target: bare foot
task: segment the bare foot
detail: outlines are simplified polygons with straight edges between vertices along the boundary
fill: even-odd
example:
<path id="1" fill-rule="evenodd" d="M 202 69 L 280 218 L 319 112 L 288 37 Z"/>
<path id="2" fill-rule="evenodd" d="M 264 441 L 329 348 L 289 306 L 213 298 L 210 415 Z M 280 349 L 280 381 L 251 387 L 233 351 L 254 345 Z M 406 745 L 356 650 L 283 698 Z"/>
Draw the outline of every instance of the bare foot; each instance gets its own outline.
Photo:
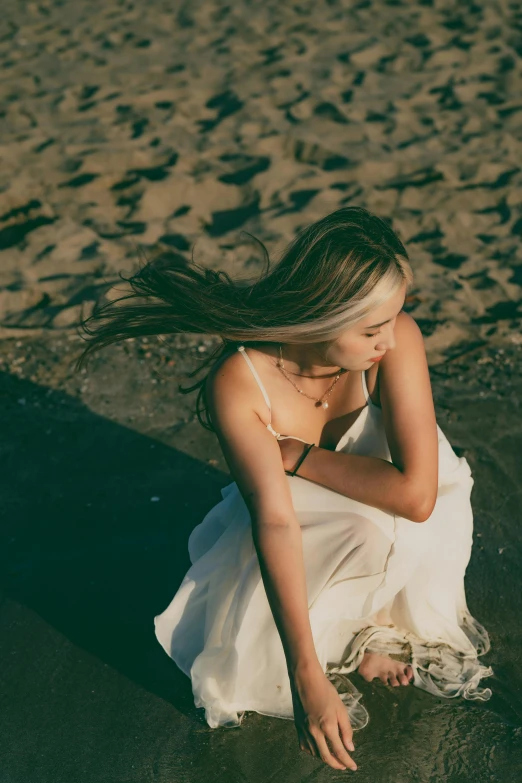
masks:
<path id="1" fill-rule="evenodd" d="M 388 684 L 388 679 L 391 686 L 407 685 L 413 681 L 413 671 L 411 665 L 403 662 L 394 660 L 386 656 L 382 656 L 375 653 L 365 652 L 363 659 L 357 670 L 364 679 L 370 682 L 375 678 L 379 678 L 383 683 Z"/>

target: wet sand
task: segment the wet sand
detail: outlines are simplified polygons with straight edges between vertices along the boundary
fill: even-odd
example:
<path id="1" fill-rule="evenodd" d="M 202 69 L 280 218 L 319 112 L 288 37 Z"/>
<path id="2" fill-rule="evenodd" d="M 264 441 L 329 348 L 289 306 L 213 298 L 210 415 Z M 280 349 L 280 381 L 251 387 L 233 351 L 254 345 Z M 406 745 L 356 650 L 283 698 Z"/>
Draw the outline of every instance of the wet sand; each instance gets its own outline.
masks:
<path id="1" fill-rule="evenodd" d="M 342 205 L 359 203 L 392 220 L 411 256 L 416 281 L 406 308 L 419 323 L 425 338 L 439 423 L 457 452 L 467 457 L 474 475 L 475 542 L 465 581 L 470 610 L 491 634 L 492 700 L 485 702 L 442 701 L 414 688 L 395 689 L 354 676 L 370 714 L 370 725 L 355 735 L 358 782 L 380 783 L 510 783 L 522 779 L 522 653 L 520 544 L 522 351 L 521 324 L 521 62 L 516 10 L 507 3 L 461 7 L 431 3 L 232 4 L 201 2 L 170 4 L 19 2 L 5 0 L 0 41 L 2 127 L 0 181 L 0 311 L 3 472 L 1 645 L 2 649 L 0 729 L 3 783 L 144 783 L 332 780 L 332 770 L 299 752 L 293 723 L 250 713 L 238 730 L 210 730 L 193 702 L 190 684 L 156 642 L 152 618 L 168 604 L 188 567 L 187 537 L 231 481 L 216 438 L 194 419 L 195 395 L 179 395 L 178 386 L 213 342 L 194 335 L 127 342 L 96 355 L 84 373 L 74 373 L 72 364 L 80 349 L 75 326 L 82 306 L 87 314 L 95 299 L 123 287 L 117 272 L 135 269 L 138 248 L 190 259 L 239 275 L 261 272 L 259 252 L 244 230 L 263 240 L 274 259 L 297 230 Z"/>
<path id="2" fill-rule="evenodd" d="M 184 336 L 169 348 L 155 339 L 112 347 L 93 361 L 89 374 L 74 374 L 70 365 L 79 343 L 53 334 L 27 342 L 6 340 L 2 380 L 3 503 L 2 546 L 3 598 L 1 609 L 4 707 L 0 714 L 4 779 L 13 783 L 70 783 L 216 781 L 331 780 L 331 769 L 299 752 L 293 723 L 248 713 L 240 730 L 211 730 L 204 721 L 204 712 L 194 708 L 190 683 L 156 642 L 152 617 L 167 605 L 189 566 L 186 542 L 190 531 L 220 498 L 220 488 L 231 482 L 215 435 L 204 431 L 191 413 L 191 395 L 177 396 L 177 387 L 204 354 L 202 341 Z M 370 713 L 370 725 L 355 734 L 357 779 L 371 783 L 494 781 L 519 781 L 522 771 L 522 646 L 520 617 L 520 401 L 522 397 L 522 347 L 497 349 L 488 346 L 431 370 L 438 420 L 457 453 L 467 457 L 476 480 L 471 497 L 475 515 L 474 547 L 466 575 L 467 605 L 491 635 L 492 650 L 482 659 L 496 674 L 484 681 L 494 692 L 488 703 L 438 699 L 415 688 L 396 689 L 352 675 Z"/>

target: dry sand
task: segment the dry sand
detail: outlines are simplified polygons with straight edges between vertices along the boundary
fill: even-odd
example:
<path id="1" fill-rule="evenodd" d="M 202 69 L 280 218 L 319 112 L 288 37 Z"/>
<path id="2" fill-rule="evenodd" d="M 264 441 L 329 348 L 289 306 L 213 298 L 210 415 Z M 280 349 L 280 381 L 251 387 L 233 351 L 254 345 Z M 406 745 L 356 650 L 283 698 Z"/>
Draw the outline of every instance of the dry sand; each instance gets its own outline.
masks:
<path id="1" fill-rule="evenodd" d="M 34 330 L 68 330 L 93 301 L 136 264 L 138 244 L 147 251 L 162 249 L 188 256 L 195 245 L 197 261 L 238 274 L 256 272 L 260 257 L 244 229 L 265 242 L 273 258 L 302 226 L 345 204 L 360 204 L 390 218 L 408 249 L 417 279 L 409 309 L 422 327 L 431 364 L 439 363 L 461 345 L 494 338 L 520 340 L 522 170 L 520 18 L 515 5 L 504 1 L 481 4 L 376 2 L 286 3 L 152 2 L 23 2 L 4 0 L 2 18 L 0 103 L 3 107 L 1 143 L 0 246 L 4 248 L 0 281 L 0 334 L 28 335 Z"/>

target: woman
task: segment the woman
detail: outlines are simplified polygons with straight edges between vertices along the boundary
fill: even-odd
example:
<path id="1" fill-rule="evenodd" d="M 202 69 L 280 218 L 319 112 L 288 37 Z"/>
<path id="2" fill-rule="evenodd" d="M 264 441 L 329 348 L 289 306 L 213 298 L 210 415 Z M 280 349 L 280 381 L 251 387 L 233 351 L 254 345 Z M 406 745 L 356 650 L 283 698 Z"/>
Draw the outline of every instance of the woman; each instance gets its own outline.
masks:
<path id="1" fill-rule="evenodd" d="M 303 230 L 284 252 L 278 264 L 254 281 L 234 282 L 223 272 L 150 263 L 130 280 L 134 297 L 147 297 L 145 303 L 116 308 L 113 301 L 89 318 L 99 326 L 84 355 L 125 337 L 185 331 L 220 335 L 224 344 L 207 360 L 214 363 L 206 377 L 186 392 L 201 387 L 196 406 L 201 424 L 216 433 L 234 481 L 222 490 L 222 499 L 190 534 L 188 545 L 192 565 L 169 606 L 154 619 L 157 639 L 191 681 L 196 705 L 204 709 L 210 727 L 240 725 L 246 710 L 294 720 L 300 748 L 336 769 L 354 769 L 352 732 L 367 725 L 368 714 L 347 674 L 356 670 L 369 682 L 375 678 L 397 687 L 411 683 L 438 696 L 488 700 L 492 692 L 478 683 L 494 673 L 477 659 L 489 649 L 488 633 L 470 614 L 465 599 L 464 576 L 471 552 L 473 520 L 470 499 L 473 480 L 467 460 L 456 456 L 436 421 L 423 338 L 413 318 L 402 309 L 413 277 L 404 246 L 387 222 L 362 208 L 346 206 Z"/>

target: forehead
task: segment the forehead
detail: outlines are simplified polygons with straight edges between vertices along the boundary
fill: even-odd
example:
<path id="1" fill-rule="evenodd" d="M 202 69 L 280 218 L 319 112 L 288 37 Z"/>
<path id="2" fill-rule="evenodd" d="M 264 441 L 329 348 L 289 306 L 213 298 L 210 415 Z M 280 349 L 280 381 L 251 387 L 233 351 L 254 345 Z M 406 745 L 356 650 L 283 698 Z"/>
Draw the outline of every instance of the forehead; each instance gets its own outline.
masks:
<path id="1" fill-rule="evenodd" d="M 369 328 L 374 325 L 393 319 L 402 308 L 405 300 L 405 285 L 400 290 L 390 297 L 387 301 L 371 310 L 361 321 L 359 326 L 363 328 Z"/>

